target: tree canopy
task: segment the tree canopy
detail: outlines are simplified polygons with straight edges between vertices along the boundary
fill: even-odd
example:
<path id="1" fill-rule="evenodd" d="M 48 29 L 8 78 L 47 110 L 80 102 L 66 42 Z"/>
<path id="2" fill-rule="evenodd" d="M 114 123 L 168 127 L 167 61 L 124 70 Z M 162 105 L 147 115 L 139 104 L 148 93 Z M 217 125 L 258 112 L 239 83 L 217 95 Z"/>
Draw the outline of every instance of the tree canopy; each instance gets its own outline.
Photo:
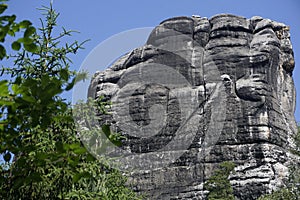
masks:
<path id="1" fill-rule="evenodd" d="M 0 168 L 0 199 L 108 199 L 140 199 L 137 195 L 127 187 L 126 178 L 121 172 L 113 168 L 113 162 L 106 158 L 100 156 L 96 159 L 84 146 L 78 137 L 78 133 L 74 119 L 74 108 L 60 95 L 64 92 L 71 90 L 76 83 L 86 78 L 87 74 L 69 70 L 72 63 L 68 57 L 82 48 L 83 43 L 76 42 L 61 44 L 62 38 L 71 36 L 73 32 L 63 29 L 59 35 L 54 35 L 53 31 L 56 26 L 58 14 L 52 7 L 43 7 L 41 11 L 45 12 L 44 19 L 41 19 L 41 27 L 37 29 L 27 20 L 16 22 L 16 15 L 3 15 L 8 6 L 2 2 L 0 6 L 0 59 L 14 59 L 14 65 L 2 67 L 1 72 L 11 77 L 7 80 L 3 78 L 0 82 L 0 152 L 3 156 L 4 162 Z M 23 37 L 16 40 L 11 44 L 11 48 L 16 51 L 16 55 L 8 55 L 5 46 L 5 38 L 10 35 L 14 37 L 16 32 L 23 33 Z M 89 99 L 88 104 L 95 106 L 100 110 L 104 110 L 103 105 Z M 110 135 L 109 130 L 105 129 L 107 134 Z"/>
<path id="2" fill-rule="evenodd" d="M 205 189 L 209 191 L 208 198 L 210 200 L 234 200 L 233 189 L 228 178 L 230 174 L 233 170 L 235 166 L 236 165 L 232 162 L 226 161 L 220 164 L 218 169 L 214 171 L 214 174 L 206 181 L 204 185 Z"/>

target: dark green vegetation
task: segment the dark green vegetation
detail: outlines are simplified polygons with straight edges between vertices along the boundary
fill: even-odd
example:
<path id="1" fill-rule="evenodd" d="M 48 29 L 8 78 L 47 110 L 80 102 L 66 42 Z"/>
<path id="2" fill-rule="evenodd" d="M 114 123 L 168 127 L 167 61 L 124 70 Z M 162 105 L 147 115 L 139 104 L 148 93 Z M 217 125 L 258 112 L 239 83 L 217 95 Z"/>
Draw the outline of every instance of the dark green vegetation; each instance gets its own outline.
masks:
<path id="1" fill-rule="evenodd" d="M 64 31 L 55 37 L 53 33 L 58 15 L 51 7 L 41 9 L 45 14 L 45 20 L 41 20 L 41 26 L 37 31 L 29 21 L 16 22 L 16 16 L 7 16 L 3 14 L 8 5 L 0 4 L 0 59 L 13 59 L 15 64 L 11 67 L 3 67 L 1 73 L 11 77 L 5 81 L 3 76 L 0 82 L 0 152 L 3 156 L 5 162 L 0 166 L 0 199 L 79 199 L 138 199 L 135 193 L 126 187 L 126 177 L 122 176 L 120 172 L 112 167 L 112 162 L 102 156 L 96 159 L 89 153 L 77 137 L 78 133 L 73 117 L 74 109 L 60 96 L 63 92 L 71 90 L 77 82 L 86 79 L 86 74 L 70 70 L 71 61 L 68 56 L 75 54 L 83 45 L 76 42 L 69 44 L 61 44 L 62 39 L 67 36 L 71 36 L 72 31 L 62 30 Z M 14 37 L 16 33 L 24 35 L 12 43 L 11 48 L 17 53 L 13 56 L 8 56 L 5 47 L 5 40 L 9 35 Z M 94 105 L 100 110 L 104 110 L 104 104 L 95 103 L 91 101 L 88 105 Z M 105 125 L 103 131 L 108 135 L 112 135 Z M 77 105 L 81 110 L 85 104 Z"/>
<path id="2" fill-rule="evenodd" d="M 209 191 L 208 198 L 208 200 L 234 200 L 233 189 L 228 178 L 228 177 L 236 165 L 232 162 L 227 161 L 222 163 L 221 163 L 219 167 L 204 185 L 205 189 Z"/>
<path id="3" fill-rule="evenodd" d="M 89 153 L 76 136 L 78 133 L 72 116 L 89 117 L 89 106 L 93 106 L 97 109 L 104 112 L 104 103 L 90 101 L 86 104 L 80 104 L 72 109 L 68 103 L 59 96 L 64 92 L 71 90 L 76 82 L 86 78 L 86 74 L 73 72 L 69 68 L 71 64 L 69 56 L 76 53 L 83 45 L 77 42 L 61 45 L 61 42 L 65 36 L 70 36 L 72 32 L 64 30 L 61 34 L 53 37 L 53 29 L 55 28 L 57 15 L 52 8 L 44 8 L 43 12 L 47 13 L 40 29 L 36 30 L 29 21 L 16 22 L 16 16 L 2 15 L 8 6 L 0 4 L 0 59 L 8 58 L 5 47 L 16 51 L 17 55 L 8 57 L 15 60 L 14 67 L 4 67 L 0 72 L 12 77 L 8 80 L 0 80 L 0 152 L 4 157 L 5 163 L 0 168 L 0 199 L 139 199 L 132 191 L 126 187 L 126 178 L 112 167 L 113 163 L 104 157 L 95 158 Z M 220 167 L 206 183 L 205 188 L 210 191 L 207 199 L 234 199 L 232 189 L 228 177 L 234 167 L 233 163 L 225 162 Z M 260 199 L 296 199 L 299 194 L 299 168 L 291 169 L 291 176 L 286 188 L 265 196 Z M 118 145 L 118 136 L 110 133 L 108 126 L 98 127 L 82 124 L 88 127 L 87 136 L 96 134 L 100 129 Z M 6 47 L 4 43 L 6 37 L 12 37 L 16 35 L 23 35 Z M 91 144 L 93 152 L 102 152 L 101 148 L 95 144 Z M 297 137 L 298 145 L 300 144 L 300 132 Z"/>
<path id="4" fill-rule="evenodd" d="M 21 31 L 25 32 L 24 33 L 22 38 L 21 36 L 18 40 L 16 40 L 11 44 L 11 48 L 17 51 L 21 49 L 23 43 L 23 45 L 24 49 L 29 52 L 33 52 L 37 50 L 37 46 L 34 42 L 33 36 L 36 31 L 36 30 L 32 25 L 30 21 L 26 20 L 24 20 L 18 23 L 14 20 L 16 20 L 16 15 L 5 15 L 3 14 L 6 9 L 7 9 L 7 5 L 2 3 L 0 5 L 0 25 L 1 29 L 0 33 L 0 60 L 1 60 L 7 56 L 7 53 L 5 48 L 1 43 L 4 43 L 6 36 L 15 36 L 15 34 Z"/>

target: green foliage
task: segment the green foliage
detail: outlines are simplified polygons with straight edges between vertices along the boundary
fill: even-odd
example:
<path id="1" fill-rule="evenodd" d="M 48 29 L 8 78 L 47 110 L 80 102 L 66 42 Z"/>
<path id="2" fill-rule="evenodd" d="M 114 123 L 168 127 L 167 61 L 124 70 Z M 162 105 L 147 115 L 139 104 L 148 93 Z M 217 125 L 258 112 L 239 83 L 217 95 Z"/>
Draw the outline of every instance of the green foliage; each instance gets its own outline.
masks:
<path id="1" fill-rule="evenodd" d="M 77 136 L 78 132 L 73 117 L 73 110 L 67 102 L 59 96 L 62 92 L 70 90 L 77 82 L 86 78 L 86 73 L 77 73 L 69 69 L 71 62 L 68 55 L 74 54 L 83 46 L 77 42 L 63 45 L 60 44 L 61 38 L 71 35 L 72 31 L 64 31 L 55 38 L 52 33 L 58 15 L 53 9 L 44 7 L 43 9 L 46 13 L 46 21 L 42 21 L 42 26 L 38 35 L 29 21 L 23 21 L 17 25 L 18 29 L 24 29 L 24 37 L 12 43 L 12 48 L 19 51 L 22 43 L 24 48 L 11 58 L 15 59 L 15 65 L 10 68 L 3 68 L 2 72 L 11 76 L 11 80 L 0 80 L 0 152 L 6 162 L 0 166 L 0 199 L 30 199 L 134 199 L 138 199 L 135 193 L 126 187 L 126 178 L 120 172 L 113 168 L 111 161 L 104 157 L 93 157 L 87 150 Z M 108 137 L 118 139 L 117 134 L 112 134 L 106 126 L 92 130 L 105 132 Z M 105 110 L 103 103 L 91 102 L 95 109 Z M 9 25 L 9 30 L 16 26 L 14 22 Z M 7 7 L 1 6 L 0 11 L 4 11 Z M 88 112 L 81 106 L 81 112 Z M 1 18 L 2 25 L 6 18 Z"/>
<path id="2" fill-rule="evenodd" d="M 234 200 L 233 189 L 228 178 L 233 169 L 234 169 L 235 165 L 233 162 L 226 161 L 226 162 L 221 163 L 219 167 L 209 179 L 208 179 L 206 183 L 205 181 L 204 188 L 209 191 L 208 198 L 210 200 Z"/>
<path id="3" fill-rule="evenodd" d="M 73 114 L 75 119 L 77 123 L 78 129 L 81 130 L 81 135 L 80 133 L 81 140 L 87 147 L 90 152 L 97 156 L 103 154 L 103 152 L 106 152 L 107 148 L 112 145 L 115 146 L 121 146 L 121 141 L 125 138 L 119 134 L 115 133 L 110 130 L 110 124 L 104 124 L 100 127 L 99 121 L 101 120 L 97 113 L 109 114 L 106 112 L 106 108 L 111 106 L 111 104 L 105 101 L 101 98 L 97 99 L 96 101 L 91 98 L 89 98 L 87 102 L 81 102 L 77 103 L 74 107 Z"/>
<path id="4" fill-rule="evenodd" d="M 271 194 L 265 195 L 259 198 L 258 200 L 276 200 L 274 199 L 279 200 L 295 200 L 297 199 L 292 192 L 285 188 L 282 189 L 277 191 L 276 191 Z"/>
<path id="5" fill-rule="evenodd" d="M 5 47 L 2 43 L 4 43 L 7 36 L 15 36 L 16 32 L 24 31 L 23 37 L 20 38 L 12 43 L 11 46 L 12 49 L 17 51 L 21 49 L 22 44 L 25 49 L 30 52 L 34 52 L 37 51 L 37 47 L 35 43 L 34 42 L 34 37 L 36 33 L 36 29 L 33 27 L 31 22 L 27 20 L 22 21 L 18 23 L 16 21 L 16 15 L 5 15 L 3 14 L 8 7 L 6 4 L 2 3 L 0 5 L 0 60 L 1 60 L 7 56 L 7 53 Z"/>

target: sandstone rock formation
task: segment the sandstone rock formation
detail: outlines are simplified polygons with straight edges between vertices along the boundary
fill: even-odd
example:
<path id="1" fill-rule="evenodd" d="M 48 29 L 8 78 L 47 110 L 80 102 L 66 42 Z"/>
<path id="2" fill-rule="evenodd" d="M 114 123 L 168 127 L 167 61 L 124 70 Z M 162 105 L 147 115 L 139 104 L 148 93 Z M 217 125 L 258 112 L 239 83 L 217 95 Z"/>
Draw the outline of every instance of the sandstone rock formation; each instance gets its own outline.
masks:
<path id="1" fill-rule="evenodd" d="M 295 91 L 292 76 L 294 65 L 293 51 L 290 39 L 289 27 L 283 24 L 259 17 L 246 18 L 222 13 L 209 19 L 197 16 L 189 17 L 178 17 L 165 20 L 152 31 L 146 44 L 123 56 L 105 71 L 96 73 L 89 88 L 89 96 L 95 98 L 102 96 L 113 102 L 112 115 L 103 116 L 103 120 L 112 123 L 114 129 L 125 136 L 121 150 L 113 150 L 124 157 L 122 161 L 132 172 L 131 182 L 135 191 L 148 194 L 149 199 L 204 199 L 207 192 L 203 190 L 203 182 L 209 178 L 216 166 L 223 161 L 232 161 L 236 163 L 235 172 L 229 177 L 237 199 L 255 199 L 261 195 L 283 186 L 289 172 L 288 167 L 299 160 L 290 150 L 296 148 L 293 139 L 296 132 L 296 125 L 294 117 L 295 103 Z"/>

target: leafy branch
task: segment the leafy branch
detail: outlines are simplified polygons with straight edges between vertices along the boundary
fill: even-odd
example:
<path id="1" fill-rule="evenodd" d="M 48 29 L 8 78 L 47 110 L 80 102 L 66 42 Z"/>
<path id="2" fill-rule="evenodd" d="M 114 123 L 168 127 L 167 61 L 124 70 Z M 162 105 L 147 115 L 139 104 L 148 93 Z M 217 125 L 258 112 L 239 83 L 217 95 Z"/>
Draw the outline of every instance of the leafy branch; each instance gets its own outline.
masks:
<path id="1" fill-rule="evenodd" d="M 117 170 L 111 167 L 111 162 L 103 156 L 95 158 L 85 147 L 78 137 L 78 131 L 73 116 L 77 108 L 71 108 L 70 104 L 60 97 L 63 92 L 71 90 L 77 82 L 86 79 L 87 74 L 70 70 L 71 62 L 70 55 L 77 53 L 85 42 L 80 43 L 76 41 L 70 44 L 61 44 L 62 38 L 71 36 L 73 32 L 64 30 L 57 36 L 53 35 L 58 15 L 50 4 L 50 7 L 42 7 L 46 19 L 41 21 L 41 27 L 37 31 L 29 21 L 15 22 L 15 16 L 0 16 L 0 28 L 7 27 L 0 34 L 2 38 L 0 42 L 4 42 L 7 33 L 13 37 L 15 32 L 24 31 L 23 37 L 13 42 L 12 48 L 17 51 L 16 55 L 10 56 L 14 61 L 14 67 L 2 67 L 2 74 L 8 74 L 12 79 L 0 81 L 0 154 L 4 155 L 4 164 L 0 166 L 0 199 L 117 199 L 140 199 L 126 185 L 126 178 Z M 102 130 L 110 140 L 116 139 L 118 143 L 118 138 L 105 127 L 96 127 L 93 131 Z M 105 103 L 91 101 L 92 106 L 99 110 L 105 110 Z M 3 45 L 0 48 L 2 59 L 7 55 Z M 1 15 L 8 6 L 2 3 L 0 7 Z M 88 108 L 83 106 L 80 111 L 86 113 Z"/>

